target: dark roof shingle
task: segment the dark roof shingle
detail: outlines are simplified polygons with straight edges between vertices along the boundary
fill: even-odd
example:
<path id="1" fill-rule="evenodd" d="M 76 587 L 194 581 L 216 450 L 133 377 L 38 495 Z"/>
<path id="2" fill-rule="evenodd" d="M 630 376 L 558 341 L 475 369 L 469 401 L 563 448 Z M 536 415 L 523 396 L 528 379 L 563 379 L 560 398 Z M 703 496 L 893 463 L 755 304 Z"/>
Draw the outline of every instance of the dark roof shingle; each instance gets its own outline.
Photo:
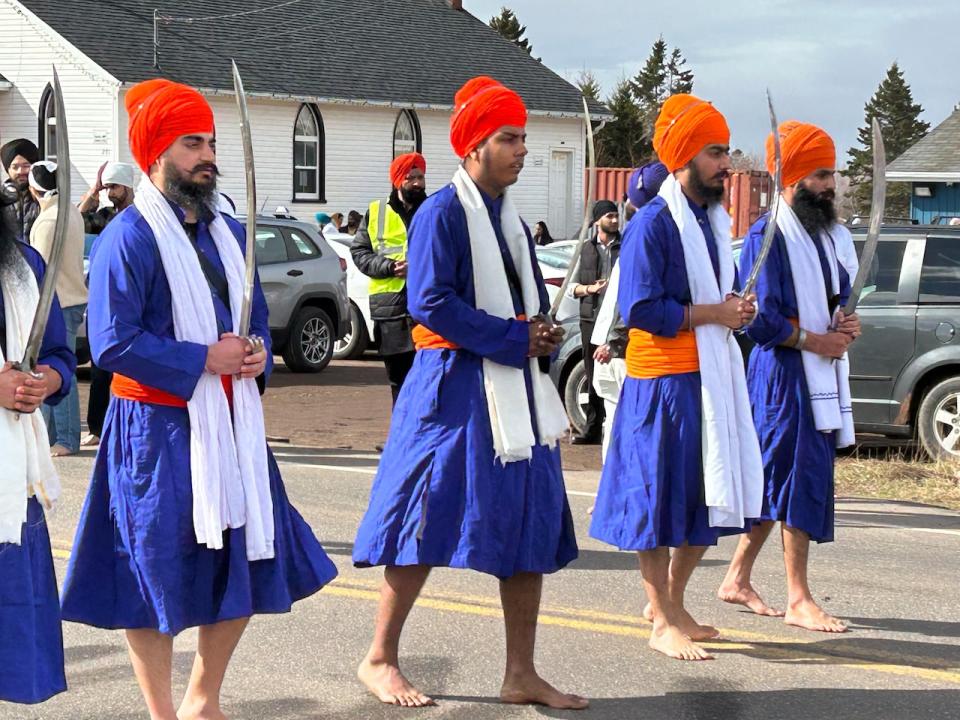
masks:
<path id="1" fill-rule="evenodd" d="M 204 89 L 231 91 L 230 58 L 237 60 L 248 92 L 288 96 L 410 105 L 451 106 L 454 93 L 470 77 L 486 73 L 520 92 L 531 110 L 569 114 L 582 113 L 580 93 L 574 86 L 468 13 L 452 9 L 446 0 L 287 0 L 223 0 L 126 0 L 122 3 L 92 3 L 86 0 L 21 0 L 26 7 L 118 80 L 130 84 L 160 75 Z M 155 7 L 161 16 L 204 18 L 242 13 L 235 17 L 190 22 L 162 21 L 159 25 L 159 70 L 154 68 L 153 15 Z M 592 111 L 605 113 L 603 106 L 593 104 Z"/>
<path id="2" fill-rule="evenodd" d="M 888 174 L 899 175 L 906 175 L 918 173 L 942 173 L 955 176 L 960 173 L 960 109 L 955 109 L 949 117 L 891 163 L 887 169 Z"/>

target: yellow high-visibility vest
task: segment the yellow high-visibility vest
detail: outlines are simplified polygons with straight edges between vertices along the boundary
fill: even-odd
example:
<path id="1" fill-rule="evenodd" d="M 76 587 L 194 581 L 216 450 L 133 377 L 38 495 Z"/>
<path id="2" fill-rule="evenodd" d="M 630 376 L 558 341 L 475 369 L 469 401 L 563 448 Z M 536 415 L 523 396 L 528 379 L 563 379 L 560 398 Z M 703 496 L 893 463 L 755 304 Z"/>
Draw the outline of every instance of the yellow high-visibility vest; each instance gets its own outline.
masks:
<path id="1" fill-rule="evenodd" d="M 378 255 L 391 258 L 397 261 L 405 261 L 407 248 L 407 237 L 406 228 L 400 215 L 392 208 L 386 199 L 370 202 L 369 209 L 368 232 L 370 236 L 372 248 Z M 398 293 L 405 287 L 405 277 L 393 277 L 389 278 L 370 278 L 369 294 Z"/>

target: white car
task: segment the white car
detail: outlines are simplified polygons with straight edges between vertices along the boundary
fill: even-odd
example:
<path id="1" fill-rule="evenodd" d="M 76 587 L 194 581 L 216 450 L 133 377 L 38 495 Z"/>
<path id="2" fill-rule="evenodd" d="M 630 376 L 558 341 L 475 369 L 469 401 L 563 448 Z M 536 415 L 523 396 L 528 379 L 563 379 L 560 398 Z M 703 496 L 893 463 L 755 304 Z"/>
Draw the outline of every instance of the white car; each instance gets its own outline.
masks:
<path id="1" fill-rule="evenodd" d="M 538 262 L 546 287 L 550 302 L 553 303 L 566 275 L 573 252 L 577 241 L 565 241 L 560 243 L 553 243 L 547 246 L 536 246 L 536 253 Z M 561 322 L 565 319 L 578 316 L 579 312 L 579 301 L 567 296 L 562 300 L 557 313 L 557 321 Z"/>
<path id="2" fill-rule="evenodd" d="M 333 359 L 353 359 L 361 356 L 373 344 L 374 329 L 369 306 L 369 278 L 359 271 L 352 258 L 350 246 L 355 236 L 343 232 L 324 236 L 336 253 L 346 260 L 347 290 L 350 301 L 350 328 L 347 334 L 334 345 Z"/>

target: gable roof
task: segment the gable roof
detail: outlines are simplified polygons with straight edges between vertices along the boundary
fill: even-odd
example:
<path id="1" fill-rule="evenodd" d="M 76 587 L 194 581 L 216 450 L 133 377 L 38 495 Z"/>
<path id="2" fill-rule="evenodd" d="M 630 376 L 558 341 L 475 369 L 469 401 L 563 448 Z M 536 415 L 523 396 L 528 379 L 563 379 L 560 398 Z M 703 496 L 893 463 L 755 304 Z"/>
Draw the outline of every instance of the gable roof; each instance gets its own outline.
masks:
<path id="1" fill-rule="evenodd" d="M 953 181 L 960 180 L 960 109 L 955 109 L 950 116 L 890 164 L 886 172 L 888 180 L 909 181 Z"/>
<path id="2" fill-rule="evenodd" d="M 246 91 L 251 94 L 333 101 L 450 108 L 457 89 L 470 77 L 487 73 L 520 93 L 532 112 L 581 116 L 583 103 L 578 89 L 469 13 L 452 8 L 446 0 L 196 0 L 127 0 L 111 3 L 82 0 L 19 0 L 25 7 L 120 82 L 127 84 L 162 76 L 206 90 L 233 92 L 229 60 L 235 59 L 242 72 Z M 159 69 L 154 67 L 154 8 L 161 16 L 181 19 L 159 22 Z M 602 116 L 608 111 L 596 102 L 591 109 Z"/>

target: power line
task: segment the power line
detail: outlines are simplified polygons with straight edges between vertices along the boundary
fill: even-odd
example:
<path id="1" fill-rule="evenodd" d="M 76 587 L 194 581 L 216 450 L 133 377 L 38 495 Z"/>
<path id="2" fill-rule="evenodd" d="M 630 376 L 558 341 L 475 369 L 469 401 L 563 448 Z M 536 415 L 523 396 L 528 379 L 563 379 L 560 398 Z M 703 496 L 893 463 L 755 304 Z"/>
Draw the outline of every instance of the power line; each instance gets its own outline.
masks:
<path id="1" fill-rule="evenodd" d="M 279 9 L 302 2 L 304 0 L 286 0 L 288 1 L 261 8 L 222 15 L 199 17 L 179 17 L 160 15 L 159 11 L 155 11 L 157 19 L 168 23 L 177 22 L 187 24 L 220 20 L 229 19 L 257 14 Z"/>

